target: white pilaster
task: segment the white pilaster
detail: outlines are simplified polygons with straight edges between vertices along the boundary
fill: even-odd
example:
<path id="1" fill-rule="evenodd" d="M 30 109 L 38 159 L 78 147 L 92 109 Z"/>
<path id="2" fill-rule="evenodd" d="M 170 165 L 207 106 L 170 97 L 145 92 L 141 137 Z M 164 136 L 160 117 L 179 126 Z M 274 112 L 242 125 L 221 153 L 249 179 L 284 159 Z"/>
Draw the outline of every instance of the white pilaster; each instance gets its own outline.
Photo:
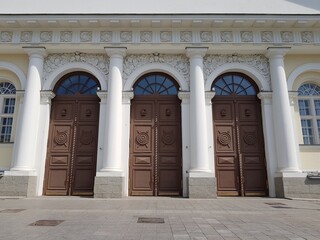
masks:
<path id="1" fill-rule="evenodd" d="M 105 143 L 104 148 L 102 169 L 99 171 L 116 172 L 121 172 L 121 155 L 122 147 L 121 143 L 122 133 L 122 80 L 123 62 L 123 58 L 126 53 L 126 48 L 105 48 L 107 53 L 110 58 L 109 74 L 108 89 L 107 103 L 106 116 L 106 122 Z"/>
<path id="2" fill-rule="evenodd" d="M 19 122 L 16 138 L 15 153 L 14 155 L 15 157 L 11 171 L 30 171 L 35 170 L 35 162 L 37 141 L 39 124 L 40 98 L 41 80 L 43 69 L 44 58 L 46 54 L 45 48 L 41 47 L 37 47 L 31 48 L 24 48 L 29 56 L 29 63 L 27 79 L 22 107 L 19 118 L 22 118 Z"/>
<path id="3" fill-rule="evenodd" d="M 183 188 L 183 196 L 186 197 L 188 196 L 187 181 L 187 172 L 189 171 L 190 167 L 190 119 L 190 92 L 180 92 L 179 91 L 178 96 L 181 101 L 181 118 L 182 140 L 182 164 L 183 170 L 182 168 Z"/>
<path id="4" fill-rule="evenodd" d="M 214 155 L 214 144 L 213 139 L 215 139 L 213 135 L 214 134 L 213 129 L 212 110 L 212 99 L 214 98 L 215 94 L 215 92 L 205 92 L 205 96 L 206 112 L 207 125 L 208 149 L 208 156 L 209 168 L 211 172 L 212 170 L 213 176 L 215 176 L 215 172 Z"/>
<path id="5" fill-rule="evenodd" d="M 262 118 L 264 138 L 265 148 L 266 161 L 269 190 L 269 197 L 276 197 L 274 178 L 278 168 L 276 149 L 275 143 L 274 130 L 273 120 L 272 103 L 272 92 L 261 92 L 257 95 L 261 102 Z"/>
<path id="6" fill-rule="evenodd" d="M 294 137 L 295 137 L 290 106 L 289 97 L 286 78 L 284 66 L 284 55 L 288 52 L 289 48 L 269 48 L 266 56 L 269 58 L 272 88 L 273 92 L 272 97 L 273 118 L 275 133 L 275 139 L 277 154 L 278 163 L 278 167 L 280 172 L 292 172 L 299 171 L 297 153 L 295 141 Z"/>
<path id="7" fill-rule="evenodd" d="M 190 173 L 195 172 L 209 172 L 208 152 L 207 129 L 207 123 L 205 101 L 204 81 L 203 66 L 203 58 L 208 48 L 186 48 L 186 54 L 190 60 L 190 125 L 191 147 L 191 160 Z"/>

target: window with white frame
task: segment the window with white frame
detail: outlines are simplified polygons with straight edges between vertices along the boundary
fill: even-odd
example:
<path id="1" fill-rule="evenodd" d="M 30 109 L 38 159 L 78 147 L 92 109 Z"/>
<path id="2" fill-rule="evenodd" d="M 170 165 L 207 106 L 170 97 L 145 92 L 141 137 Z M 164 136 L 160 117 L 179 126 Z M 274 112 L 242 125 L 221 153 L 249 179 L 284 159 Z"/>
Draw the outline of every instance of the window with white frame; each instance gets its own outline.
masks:
<path id="1" fill-rule="evenodd" d="M 15 106 L 15 99 L 16 89 L 14 85 L 8 82 L 0 82 L 0 143 L 7 143 L 11 141 L 11 136 L 13 124 L 13 118 Z"/>
<path id="2" fill-rule="evenodd" d="M 308 83 L 300 86 L 298 90 L 298 94 L 299 110 L 301 122 L 302 131 L 303 139 L 304 144 L 312 145 L 316 144 L 320 144 L 320 86 L 312 83 Z"/>

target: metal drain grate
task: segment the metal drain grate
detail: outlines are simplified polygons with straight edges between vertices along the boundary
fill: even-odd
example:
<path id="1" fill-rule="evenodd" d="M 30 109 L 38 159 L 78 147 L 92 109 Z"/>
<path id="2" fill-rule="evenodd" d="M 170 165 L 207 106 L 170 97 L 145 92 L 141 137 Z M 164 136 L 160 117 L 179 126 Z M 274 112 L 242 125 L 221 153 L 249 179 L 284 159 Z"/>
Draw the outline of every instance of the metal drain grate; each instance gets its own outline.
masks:
<path id="1" fill-rule="evenodd" d="M 164 218 L 155 218 L 143 217 L 139 217 L 137 223 L 165 223 L 164 220 Z"/>
<path id="2" fill-rule="evenodd" d="M 33 223 L 29 224 L 29 226 L 56 226 L 65 221 L 63 220 L 39 220 Z"/>
<path id="3" fill-rule="evenodd" d="M 0 211 L 0 213 L 17 213 L 25 210 L 27 209 L 7 209 Z"/>

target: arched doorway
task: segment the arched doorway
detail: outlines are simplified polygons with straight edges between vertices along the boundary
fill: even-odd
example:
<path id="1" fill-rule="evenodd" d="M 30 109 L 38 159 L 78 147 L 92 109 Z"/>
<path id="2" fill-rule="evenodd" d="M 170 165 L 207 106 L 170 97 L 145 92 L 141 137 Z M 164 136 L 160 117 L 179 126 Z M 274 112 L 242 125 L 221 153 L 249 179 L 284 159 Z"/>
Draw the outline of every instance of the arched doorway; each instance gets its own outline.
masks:
<path id="1" fill-rule="evenodd" d="M 215 164 L 217 183 L 217 192 L 219 196 L 264 196 L 268 195 L 263 135 L 261 113 L 261 104 L 257 96 L 258 89 L 254 82 L 248 76 L 238 73 L 227 73 L 218 77 L 213 83 L 212 88 L 216 94 L 212 101 L 215 150 Z"/>
<path id="2" fill-rule="evenodd" d="M 181 118 L 180 101 L 177 96 L 178 90 L 178 86 L 174 79 L 168 75 L 163 73 L 153 73 L 142 76 L 134 86 L 134 92 L 135 96 L 131 105 L 131 128 L 130 149 L 129 178 L 129 195 L 157 196 L 173 195 L 180 196 L 182 193 L 182 172 L 181 129 Z"/>
<path id="3" fill-rule="evenodd" d="M 93 195 L 94 179 L 96 171 L 97 142 L 98 134 L 99 106 L 99 99 L 96 94 L 97 88 L 100 87 L 98 80 L 93 76 L 85 72 L 74 72 L 63 76 L 56 85 L 54 91 L 56 96 L 52 101 L 47 155 L 44 186 L 44 195 Z"/>

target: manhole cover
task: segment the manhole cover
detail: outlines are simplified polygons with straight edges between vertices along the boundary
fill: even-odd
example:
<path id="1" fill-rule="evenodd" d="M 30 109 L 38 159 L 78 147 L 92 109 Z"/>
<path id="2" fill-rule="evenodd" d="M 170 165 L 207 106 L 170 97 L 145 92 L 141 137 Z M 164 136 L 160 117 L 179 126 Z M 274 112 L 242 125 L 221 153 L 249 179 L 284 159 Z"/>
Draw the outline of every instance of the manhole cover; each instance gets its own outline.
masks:
<path id="1" fill-rule="evenodd" d="M 153 218 L 143 217 L 139 217 L 137 223 L 164 223 L 164 218 Z"/>
<path id="2" fill-rule="evenodd" d="M 2 213 L 17 213 L 25 210 L 27 209 L 7 209 L 0 211 Z"/>
<path id="3" fill-rule="evenodd" d="M 29 224 L 29 226 L 56 226 L 65 221 L 63 220 L 39 220 L 33 223 Z"/>
<path id="4" fill-rule="evenodd" d="M 278 202 L 268 202 L 270 203 L 265 203 L 265 204 L 273 206 L 274 205 L 280 206 L 280 205 L 284 206 L 282 205 L 286 205 L 286 204 Z"/>

